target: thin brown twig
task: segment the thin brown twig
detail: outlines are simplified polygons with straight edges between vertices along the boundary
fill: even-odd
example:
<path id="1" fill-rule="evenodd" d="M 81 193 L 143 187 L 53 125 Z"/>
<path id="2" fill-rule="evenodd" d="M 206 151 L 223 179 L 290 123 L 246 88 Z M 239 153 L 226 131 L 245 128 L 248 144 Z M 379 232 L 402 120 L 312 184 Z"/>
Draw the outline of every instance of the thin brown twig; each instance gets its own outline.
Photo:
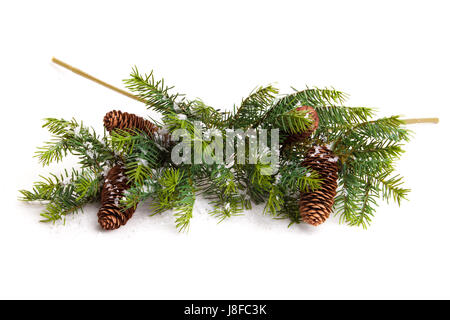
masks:
<path id="1" fill-rule="evenodd" d="M 72 66 L 54 57 L 53 56 L 52 61 L 53 62 L 85 78 L 103 86 L 116 92 L 143 103 L 146 103 L 146 101 L 126 91 L 109 84 L 93 76 L 88 74 L 83 71 Z"/>
<path id="2" fill-rule="evenodd" d="M 427 123 L 432 123 L 436 124 L 439 123 L 439 118 L 412 118 L 410 119 L 402 119 L 403 122 L 405 122 L 405 124 L 410 124 Z"/>

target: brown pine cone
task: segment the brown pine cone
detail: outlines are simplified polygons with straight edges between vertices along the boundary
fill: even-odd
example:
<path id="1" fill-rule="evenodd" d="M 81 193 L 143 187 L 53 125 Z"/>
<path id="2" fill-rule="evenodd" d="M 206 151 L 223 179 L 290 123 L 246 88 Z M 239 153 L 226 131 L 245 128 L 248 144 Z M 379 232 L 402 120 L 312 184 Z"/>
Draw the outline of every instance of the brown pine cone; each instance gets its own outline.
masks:
<path id="1" fill-rule="evenodd" d="M 157 132 L 159 128 L 154 124 L 150 121 L 136 115 L 125 112 L 123 112 L 116 110 L 114 110 L 107 113 L 104 117 L 104 126 L 109 133 L 115 129 L 128 130 L 139 130 L 144 132 L 148 135 L 151 136 Z"/>
<path id="2" fill-rule="evenodd" d="M 330 215 L 336 194 L 338 174 L 338 157 L 333 154 L 326 146 L 315 146 L 309 150 L 304 161 L 302 162 L 302 166 L 310 168 L 317 172 L 322 180 L 321 188 L 312 192 L 302 192 L 300 196 L 299 208 L 302 219 L 305 222 L 312 225 L 317 226 L 323 223 Z"/>
<path id="3" fill-rule="evenodd" d="M 292 134 L 285 140 L 284 144 L 286 145 L 290 145 L 303 140 L 309 137 L 315 132 L 319 125 L 319 119 L 318 115 L 316 111 L 313 107 L 307 106 L 303 106 L 296 108 L 297 111 L 301 111 L 305 110 L 309 113 L 310 117 L 312 120 L 312 124 L 311 124 L 309 129 L 305 131 L 300 133 Z"/>
<path id="4" fill-rule="evenodd" d="M 101 199 L 102 205 L 98 213 L 98 221 L 101 227 L 106 230 L 111 230 L 116 229 L 123 225 L 125 225 L 132 216 L 136 209 L 137 208 L 130 208 L 125 210 L 120 207 L 120 201 L 123 196 L 125 191 L 129 188 L 128 184 L 128 179 L 125 173 L 125 167 L 117 165 L 109 170 L 104 183 L 101 194 Z"/>

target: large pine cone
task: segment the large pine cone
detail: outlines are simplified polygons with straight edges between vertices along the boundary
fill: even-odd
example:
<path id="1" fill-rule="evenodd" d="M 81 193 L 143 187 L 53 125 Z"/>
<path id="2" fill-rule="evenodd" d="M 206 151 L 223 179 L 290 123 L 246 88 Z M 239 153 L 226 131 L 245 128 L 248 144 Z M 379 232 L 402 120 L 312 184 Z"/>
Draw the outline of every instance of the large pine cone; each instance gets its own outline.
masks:
<path id="1" fill-rule="evenodd" d="M 302 166 L 315 170 L 319 175 L 322 180 L 321 188 L 312 192 L 303 192 L 300 196 L 299 210 L 303 221 L 312 225 L 317 226 L 323 223 L 330 215 L 334 203 L 334 199 L 336 195 L 338 172 L 338 157 L 333 154 L 326 146 L 315 146 L 308 151 L 308 152 Z"/>
<path id="2" fill-rule="evenodd" d="M 132 131 L 137 130 L 144 132 L 161 146 L 166 147 L 169 145 L 171 140 L 170 135 L 167 131 L 159 127 L 150 121 L 136 115 L 120 111 L 114 110 L 107 113 L 104 117 L 104 125 L 107 131 L 110 132 L 116 129 Z"/>
<path id="3" fill-rule="evenodd" d="M 137 208 L 130 208 L 125 210 L 120 207 L 120 201 L 124 195 L 124 192 L 129 188 L 128 183 L 128 179 L 125 173 L 125 168 L 119 164 L 110 169 L 106 177 L 101 194 L 101 199 L 102 205 L 98 213 L 98 221 L 101 227 L 106 230 L 111 230 L 116 229 L 123 225 L 125 225 L 132 216 L 136 209 Z"/>
<path id="4" fill-rule="evenodd" d="M 127 130 L 139 130 L 146 133 L 147 135 L 151 136 L 157 132 L 159 128 L 154 124 L 150 121 L 136 115 L 120 111 L 114 110 L 107 113 L 104 117 L 104 125 L 107 131 L 110 132 L 116 129 Z"/>
<path id="5" fill-rule="evenodd" d="M 292 134 L 285 140 L 284 144 L 287 145 L 291 145 L 295 143 L 299 142 L 307 138 L 308 138 L 315 132 L 319 125 L 319 119 L 318 115 L 316 111 L 313 107 L 307 106 L 302 106 L 295 109 L 298 111 L 302 111 L 304 110 L 308 112 L 312 121 L 312 123 L 309 128 L 305 131 L 300 133 Z"/>

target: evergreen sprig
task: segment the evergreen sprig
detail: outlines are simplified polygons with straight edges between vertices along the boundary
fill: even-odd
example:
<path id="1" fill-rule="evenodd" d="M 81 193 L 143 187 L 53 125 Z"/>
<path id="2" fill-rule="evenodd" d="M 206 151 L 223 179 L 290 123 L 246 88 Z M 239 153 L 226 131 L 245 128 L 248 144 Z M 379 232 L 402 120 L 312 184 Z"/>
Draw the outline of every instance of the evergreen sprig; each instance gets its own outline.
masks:
<path id="1" fill-rule="evenodd" d="M 228 123 L 228 127 L 242 128 L 246 129 L 253 126 L 260 118 L 262 114 L 266 111 L 275 97 L 278 93 L 278 89 L 270 85 L 267 86 L 262 86 L 255 89 L 247 98 L 243 99 L 241 104 L 239 108 L 235 109 L 234 116 L 229 119 Z"/>
<path id="2" fill-rule="evenodd" d="M 305 131 L 309 128 L 312 123 L 312 119 L 310 117 L 308 112 L 304 110 L 298 110 L 294 109 L 278 116 L 275 120 L 275 126 L 281 130 L 290 134 L 300 133 Z"/>
<path id="3" fill-rule="evenodd" d="M 48 177 L 40 177 L 43 179 L 34 184 L 32 191 L 20 190 L 22 196 L 21 200 L 29 202 L 34 201 L 41 201 L 46 202 L 46 208 L 40 215 L 44 218 L 40 221 L 46 222 L 50 221 L 54 222 L 63 218 L 68 214 L 82 211 L 82 207 L 86 204 L 97 200 L 100 192 L 100 187 L 104 177 L 88 170 L 77 170 L 73 169 L 72 171 L 65 170 L 61 175 L 52 174 Z"/>
<path id="4" fill-rule="evenodd" d="M 79 123 L 74 119 L 70 121 L 62 119 L 46 118 L 43 127 L 48 129 L 53 135 L 52 141 L 46 142 L 44 146 L 37 149 L 36 156 L 45 167 L 53 162 L 60 162 L 63 158 L 69 154 L 78 156 L 80 165 L 84 168 L 92 168 L 98 171 L 102 171 L 104 166 L 110 164 L 115 158 L 115 153 L 108 147 L 106 139 L 101 140 L 94 130 L 83 125 L 83 123 Z"/>
<path id="5" fill-rule="evenodd" d="M 174 88 L 166 85 L 164 79 L 156 80 L 153 71 L 148 74 L 141 75 L 136 67 L 134 67 L 130 76 L 130 78 L 124 81 L 127 88 L 131 91 L 137 94 L 138 97 L 145 101 L 149 108 L 151 108 L 163 114 L 170 112 L 176 113 L 180 111 L 187 112 L 186 106 L 182 103 L 178 103 L 176 100 L 182 96 L 179 94 L 171 94 L 170 91 Z"/>
<path id="6" fill-rule="evenodd" d="M 364 107 L 349 107 L 344 104 L 349 95 L 331 88 L 308 88 L 280 96 L 278 89 L 271 85 L 258 87 L 229 112 L 216 109 L 199 99 L 189 100 L 177 93 L 162 80 L 157 80 L 152 72 L 143 76 L 135 67 L 125 85 L 151 108 L 162 114 L 161 125 L 171 137 L 179 128 L 187 131 L 183 141 L 188 143 L 194 155 L 201 153 L 200 162 L 192 164 L 172 162 L 171 155 L 177 141 L 165 141 L 138 131 L 115 130 L 101 138 L 93 129 L 74 119 L 70 120 L 47 118 L 44 125 L 52 135 L 52 140 L 39 147 L 35 157 L 45 166 L 61 161 L 70 154 L 77 156 L 79 169 L 64 171 L 62 175 L 52 174 L 35 183 L 30 191 L 20 190 L 23 201 L 45 201 L 46 206 L 42 216 L 44 221 L 58 221 L 68 214 L 81 211 L 86 203 L 98 200 L 106 172 L 115 164 L 125 165 L 130 184 L 120 203 L 126 208 L 136 207 L 141 202 L 149 200 L 151 214 L 159 214 L 169 210 L 174 212 L 175 223 L 179 231 L 188 231 L 196 199 L 202 197 L 209 200 L 212 207 L 210 214 L 220 221 L 241 214 L 254 203 L 264 203 L 264 213 L 279 219 L 289 219 L 290 225 L 302 222 L 298 202 L 300 193 L 321 189 L 323 181 L 319 173 L 302 165 L 308 150 L 314 145 L 327 145 L 338 158 L 339 175 L 338 190 L 333 209 L 343 223 L 366 228 L 372 220 L 379 198 L 400 204 L 407 196 L 409 190 L 403 186 L 403 178 L 394 172 L 395 163 L 403 152 L 403 144 L 409 140 L 410 133 L 398 116 L 375 119 L 374 109 Z M 210 143 L 199 138 L 216 130 L 225 141 L 227 129 L 279 129 L 282 143 L 288 137 L 308 130 L 312 123 L 309 112 L 296 109 L 305 105 L 315 108 L 319 118 L 319 126 L 312 136 L 296 142 L 283 149 L 279 156 L 279 167 L 259 161 L 268 150 L 258 150 L 256 164 L 247 163 L 253 155 L 247 147 L 244 156 L 245 164 L 239 163 L 235 154 L 232 163 L 209 163 L 204 154 L 215 155 Z"/>

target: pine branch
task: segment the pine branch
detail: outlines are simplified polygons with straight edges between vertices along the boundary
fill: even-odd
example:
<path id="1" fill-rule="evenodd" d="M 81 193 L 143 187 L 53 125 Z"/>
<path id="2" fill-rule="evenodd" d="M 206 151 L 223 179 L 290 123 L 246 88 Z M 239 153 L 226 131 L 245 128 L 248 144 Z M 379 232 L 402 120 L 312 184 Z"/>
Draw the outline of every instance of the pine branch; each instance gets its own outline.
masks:
<path id="1" fill-rule="evenodd" d="M 98 199 L 99 195 L 102 185 L 104 176 L 96 174 L 94 172 L 87 170 L 83 170 L 78 176 L 74 184 L 75 192 L 79 195 L 77 201 L 84 199 Z"/>
<path id="2" fill-rule="evenodd" d="M 147 105 L 155 110 L 164 114 L 171 112 L 175 113 L 180 112 L 186 113 L 189 111 L 181 103 L 177 103 L 177 99 L 181 96 L 178 94 L 170 94 L 169 92 L 173 87 L 166 86 L 163 79 L 156 81 L 152 70 L 149 74 L 141 75 L 136 67 L 135 67 L 130 75 L 130 78 L 124 81 L 127 87 L 130 91 L 135 92 L 140 99 L 145 100 Z"/>
<path id="3" fill-rule="evenodd" d="M 207 105 L 202 101 L 197 99 L 191 102 L 190 105 L 192 115 L 195 120 L 200 121 L 205 124 L 207 128 L 211 128 L 218 127 L 218 128 L 226 126 L 226 122 L 223 117 L 228 115 L 228 113 L 224 113 L 217 110 L 212 107 Z"/>
<path id="4" fill-rule="evenodd" d="M 407 200 L 407 195 L 411 190 L 400 187 L 404 184 L 403 178 L 399 175 L 391 176 L 393 170 L 390 171 L 384 172 L 376 176 L 372 176 L 376 182 L 378 187 L 381 191 L 383 199 L 389 203 L 389 200 L 392 199 L 400 206 L 402 200 Z"/>
<path id="5" fill-rule="evenodd" d="M 281 130 L 292 134 L 296 133 L 300 133 L 306 131 L 310 127 L 313 122 L 309 115 L 308 111 L 304 110 L 296 110 L 294 109 L 278 116 L 275 120 L 275 126 Z"/>
<path id="6" fill-rule="evenodd" d="M 375 115 L 373 109 L 368 108 L 364 107 L 352 107 L 332 105 L 319 105 L 314 107 L 318 115 L 320 120 L 319 125 L 319 129 L 322 127 L 326 129 L 341 128 L 346 128 L 353 125 L 366 122 Z"/>
<path id="7" fill-rule="evenodd" d="M 63 218 L 68 214 L 82 211 L 82 207 L 87 203 L 97 200 L 100 192 L 100 188 L 103 177 L 91 171 L 85 170 L 78 171 L 73 169 L 70 173 L 66 169 L 63 174 L 59 175 L 51 174 L 50 177 L 42 177 L 43 180 L 35 183 L 33 187 L 32 191 L 20 190 L 22 194 L 21 200 L 26 201 L 44 201 L 48 202 L 44 211 L 40 214 L 44 219 L 40 221 L 47 222 L 51 221 L 54 222 Z"/>
<path id="8" fill-rule="evenodd" d="M 263 213 L 265 214 L 269 214 L 273 216 L 276 216 L 282 208 L 284 204 L 284 196 L 283 198 L 284 193 L 282 191 L 277 185 L 273 185 L 269 193 L 265 207 Z"/>
<path id="9" fill-rule="evenodd" d="M 144 180 L 142 184 L 135 183 L 131 185 L 129 189 L 124 192 L 124 197 L 121 201 L 121 203 L 125 209 L 134 208 L 140 203 L 149 199 L 156 196 L 156 192 L 154 191 L 158 189 L 158 173 L 153 171 L 153 177 L 147 180 Z"/>
<path id="10" fill-rule="evenodd" d="M 362 226 L 365 230 L 371 222 L 371 218 L 375 210 L 373 206 L 376 205 L 376 201 L 373 196 L 372 191 L 372 181 L 369 179 L 366 183 L 361 201 L 361 208 L 358 215 L 358 219 L 350 223 L 350 225 Z"/>
<path id="11" fill-rule="evenodd" d="M 159 160 L 158 151 L 154 149 L 149 148 L 145 149 L 141 148 L 139 151 L 132 154 L 127 157 L 125 165 L 127 169 L 126 173 L 128 177 L 133 183 L 142 184 L 144 181 L 152 178 L 152 169 L 158 168 L 160 164 Z M 150 147 L 150 144 L 146 145 Z"/>
<path id="12" fill-rule="evenodd" d="M 208 213 L 211 215 L 218 218 L 220 222 L 230 217 L 239 215 L 249 204 L 244 195 L 239 192 L 239 187 L 243 187 L 239 184 L 239 180 L 228 167 L 220 165 L 214 165 L 204 168 L 202 176 L 199 185 L 199 190 L 210 202 L 214 209 Z"/>
<path id="13" fill-rule="evenodd" d="M 115 154 L 104 141 L 101 140 L 94 130 L 86 127 L 79 123 L 75 120 L 69 121 L 62 119 L 47 118 L 43 127 L 47 127 L 49 131 L 53 134 L 53 140 L 46 143 L 44 147 L 39 147 L 36 156 L 44 166 L 48 165 L 54 161 L 58 162 L 70 153 L 79 157 L 79 162 L 83 168 L 91 168 L 99 172 L 103 170 L 103 164 L 110 164 L 115 161 Z"/>
<path id="14" fill-rule="evenodd" d="M 125 131 L 121 130 L 116 130 L 111 133 L 111 144 L 114 151 L 120 153 L 124 159 L 125 166 L 127 170 L 126 173 L 132 183 L 139 185 L 152 178 L 152 170 L 160 167 L 163 163 L 163 156 L 166 151 L 155 139 L 142 132 L 129 130 Z"/>
<path id="15" fill-rule="evenodd" d="M 54 162 L 60 162 L 65 157 L 66 157 L 69 151 L 69 147 L 66 140 L 58 139 L 53 139 L 52 141 L 46 142 L 43 147 L 38 147 L 35 157 L 38 157 L 39 161 L 43 166 L 47 166 Z"/>
<path id="16" fill-rule="evenodd" d="M 209 212 L 210 215 L 217 218 L 219 223 L 223 221 L 228 218 L 241 215 L 241 214 L 245 208 L 245 200 L 241 195 L 237 194 L 231 194 L 226 196 L 218 194 L 215 198 L 207 198 L 210 202 L 214 209 Z"/>
<path id="17" fill-rule="evenodd" d="M 399 119 L 399 116 L 393 116 L 391 117 L 381 118 L 373 121 L 369 121 L 358 125 L 354 127 L 348 135 L 348 139 L 353 139 L 351 138 L 360 139 L 366 137 L 371 139 L 382 140 L 388 140 L 394 142 L 409 141 L 410 132 L 401 126 L 405 123 Z"/>
<path id="18" fill-rule="evenodd" d="M 369 174 L 379 174 L 387 171 L 391 172 L 394 166 L 394 162 L 400 158 L 400 155 L 404 152 L 399 143 L 387 141 L 378 142 L 374 141 L 360 146 L 347 147 L 342 151 L 347 153 L 341 158 L 344 159 L 351 171 L 360 175 Z"/>
<path id="19" fill-rule="evenodd" d="M 176 226 L 180 232 L 189 231 L 190 221 L 193 215 L 193 210 L 195 202 L 195 193 L 196 191 L 192 179 L 185 176 L 178 187 L 178 193 L 179 191 L 178 199 L 174 205 L 175 212 L 176 221 L 175 219 Z"/>
<path id="20" fill-rule="evenodd" d="M 370 224 L 374 211 L 374 207 L 376 204 L 376 199 L 378 195 L 376 191 L 373 187 L 371 179 L 364 180 L 354 175 L 344 172 L 340 181 L 340 189 L 338 194 L 335 199 L 335 204 L 334 206 L 336 213 L 340 215 L 340 222 L 344 222 L 351 226 L 361 226 L 365 228 Z"/>
<path id="21" fill-rule="evenodd" d="M 321 89 L 316 87 L 312 88 L 308 88 L 304 90 L 300 91 L 294 88 L 291 88 L 297 93 L 295 97 L 305 105 L 312 106 L 312 107 L 328 105 L 339 104 L 343 104 L 347 100 L 349 96 L 345 93 L 334 89 L 335 88 L 325 88 Z"/>
<path id="22" fill-rule="evenodd" d="M 152 210 L 157 214 L 173 208 L 178 195 L 177 188 L 181 182 L 183 177 L 184 173 L 178 169 L 168 168 L 163 171 L 158 179 L 158 182 L 156 186 L 154 201 L 155 201 L 151 206 Z"/>
<path id="23" fill-rule="evenodd" d="M 296 91 L 293 93 L 280 98 L 273 101 L 272 105 L 268 111 L 261 117 L 258 124 L 273 123 L 278 116 L 300 106 L 305 105 L 313 107 L 328 105 L 336 103 L 342 103 L 347 97 L 347 95 L 339 91 L 332 89 L 320 89 L 315 88 L 311 89 L 307 89 L 302 91 Z"/>
<path id="24" fill-rule="evenodd" d="M 228 124 L 229 127 L 242 128 L 242 129 L 246 128 L 253 127 L 257 121 L 270 105 L 270 104 L 278 93 L 278 89 L 271 85 L 256 88 L 248 97 L 243 100 L 239 108 L 235 112 L 234 116 L 229 120 L 231 120 Z"/>
<path id="25" fill-rule="evenodd" d="M 321 180 L 318 173 L 308 168 L 302 167 L 298 165 L 285 163 L 281 165 L 280 171 L 277 177 L 279 180 L 278 184 L 285 190 L 305 192 L 310 192 L 319 189 L 321 184 Z"/>
<path id="26" fill-rule="evenodd" d="M 279 211 L 277 216 L 276 219 L 289 219 L 290 221 L 288 227 L 292 226 L 294 224 L 298 224 L 301 222 L 301 218 L 300 214 L 298 197 L 299 197 L 298 193 L 287 193 L 289 194 L 284 194 L 283 199 L 283 203 L 280 210 Z"/>

